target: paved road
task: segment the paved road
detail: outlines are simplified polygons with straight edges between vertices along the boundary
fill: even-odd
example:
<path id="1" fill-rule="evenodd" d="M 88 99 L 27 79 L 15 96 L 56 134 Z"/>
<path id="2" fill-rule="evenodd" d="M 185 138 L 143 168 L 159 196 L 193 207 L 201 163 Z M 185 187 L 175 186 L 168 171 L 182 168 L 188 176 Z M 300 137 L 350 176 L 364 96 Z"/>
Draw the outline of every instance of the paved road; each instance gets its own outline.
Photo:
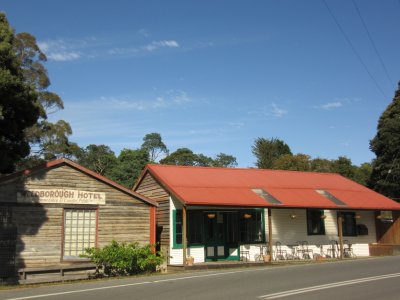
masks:
<path id="1" fill-rule="evenodd" d="M 391 257 L 364 259 L 331 263 L 319 263 L 304 265 L 281 266 L 206 272 L 198 272 L 169 275 L 134 278 L 70 284 L 42 287 L 0 291 L 0 299 L 21 299 L 75 300 L 79 299 L 90 300 L 159 299 L 295 299 L 327 299 L 386 299 L 400 299 L 400 256 Z"/>

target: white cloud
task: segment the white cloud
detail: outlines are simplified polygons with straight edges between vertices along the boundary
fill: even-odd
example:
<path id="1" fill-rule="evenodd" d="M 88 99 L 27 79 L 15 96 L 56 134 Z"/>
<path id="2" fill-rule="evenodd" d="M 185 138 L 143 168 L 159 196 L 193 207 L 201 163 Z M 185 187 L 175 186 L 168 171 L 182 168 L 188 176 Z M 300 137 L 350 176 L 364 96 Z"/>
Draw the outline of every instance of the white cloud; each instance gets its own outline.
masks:
<path id="1" fill-rule="evenodd" d="M 279 108 L 276 104 L 272 104 L 272 113 L 274 116 L 279 118 L 282 117 L 288 113 L 287 110 L 285 110 L 281 108 Z"/>
<path id="2" fill-rule="evenodd" d="M 326 104 L 320 106 L 319 108 L 321 108 L 325 110 L 329 110 L 338 108 L 343 106 L 342 102 L 337 101 L 335 102 L 326 103 Z"/>
<path id="3" fill-rule="evenodd" d="M 146 29 L 142 28 L 138 30 L 138 34 L 146 38 L 150 36 L 150 34 Z"/>
<path id="4" fill-rule="evenodd" d="M 181 91 L 169 90 L 164 95 L 155 97 L 154 99 L 144 100 L 140 100 L 130 99 L 126 97 L 100 97 L 101 104 L 107 106 L 111 109 L 124 109 L 137 110 L 139 111 L 155 109 L 166 108 L 184 105 L 184 104 L 192 101 L 192 100 L 185 91 Z"/>
<path id="5" fill-rule="evenodd" d="M 58 61 L 69 61 L 76 60 L 80 58 L 80 54 L 76 52 L 60 52 L 56 53 L 50 53 L 46 56 L 49 60 Z"/>
<path id="6" fill-rule="evenodd" d="M 142 48 L 148 51 L 153 51 L 157 49 L 165 47 L 170 48 L 176 48 L 180 47 L 180 46 L 177 41 L 173 40 L 164 40 L 160 41 L 154 41 L 151 43 Z"/>
<path id="7" fill-rule="evenodd" d="M 79 59 L 81 57 L 81 53 L 75 49 L 79 47 L 74 43 L 68 42 L 62 39 L 52 40 L 38 42 L 38 46 L 46 55 L 49 60 L 58 61 L 70 61 Z M 82 45 L 86 42 L 82 41 L 78 43 Z"/>

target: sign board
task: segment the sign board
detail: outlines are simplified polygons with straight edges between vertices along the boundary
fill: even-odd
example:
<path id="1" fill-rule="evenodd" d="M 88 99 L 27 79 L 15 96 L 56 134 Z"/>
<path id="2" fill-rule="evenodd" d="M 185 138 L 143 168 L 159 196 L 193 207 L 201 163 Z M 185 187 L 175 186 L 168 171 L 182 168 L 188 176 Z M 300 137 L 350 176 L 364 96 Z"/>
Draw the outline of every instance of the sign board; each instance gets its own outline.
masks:
<path id="1" fill-rule="evenodd" d="M 21 203 L 56 204 L 75 204 L 98 205 L 104 205 L 106 200 L 106 196 L 104 192 L 93 192 L 77 190 L 57 189 L 30 189 L 32 190 L 27 190 L 17 193 L 17 202 Z"/>

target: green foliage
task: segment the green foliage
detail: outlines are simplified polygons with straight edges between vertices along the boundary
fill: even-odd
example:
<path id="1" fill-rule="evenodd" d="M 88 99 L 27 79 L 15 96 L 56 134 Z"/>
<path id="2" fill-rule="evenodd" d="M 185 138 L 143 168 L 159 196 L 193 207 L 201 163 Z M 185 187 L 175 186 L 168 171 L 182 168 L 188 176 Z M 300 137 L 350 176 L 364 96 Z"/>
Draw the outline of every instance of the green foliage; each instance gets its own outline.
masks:
<path id="1" fill-rule="evenodd" d="M 83 166 L 93 171 L 102 175 L 106 176 L 115 165 L 117 163 L 117 159 L 114 153 L 108 146 L 104 145 L 97 145 L 91 144 L 86 147 L 81 149 L 77 154 L 77 162 Z"/>
<path id="2" fill-rule="evenodd" d="M 109 178 L 115 181 L 128 188 L 132 188 L 137 179 L 140 175 L 146 164 L 149 163 L 149 155 L 147 151 L 142 149 L 138 149 L 134 150 L 130 149 L 123 149 L 117 159 L 117 163 L 113 166 L 109 172 L 107 172 Z"/>
<path id="3" fill-rule="evenodd" d="M 86 249 L 86 253 L 81 256 L 90 258 L 95 265 L 103 268 L 104 275 L 112 276 L 130 275 L 156 271 L 156 267 L 160 265 L 164 259 L 160 253 L 155 253 L 151 250 L 155 247 L 151 245 L 139 246 L 139 243 L 119 243 L 116 241 L 112 241 L 111 243 L 103 248 L 92 248 Z"/>
<path id="4" fill-rule="evenodd" d="M 69 137 L 73 132 L 68 122 L 62 120 L 52 123 L 47 120 L 48 115 L 64 108 L 63 100 L 57 94 L 46 90 L 50 85 L 50 80 L 46 69 L 43 64 L 47 61 L 46 55 L 39 49 L 35 37 L 28 33 L 23 32 L 16 35 L 13 48 L 19 61 L 24 82 L 29 85 L 34 89 L 37 96 L 37 105 L 40 112 L 39 118 L 37 122 L 25 130 L 25 135 L 26 141 L 31 145 L 31 152 L 29 157 L 23 161 L 19 162 L 19 167 L 24 168 L 41 159 L 46 160 L 55 159 L 61 157 L 73 157 L 79 148 L 77 144 L 69 141 Z"/>
<path id="5" fill-rule="evenodd" d="M 373 189 L 393 199 L 400 201 L 400 81 L 399 86 L 396 92 L 393 100 L 380 117 L 378 122 L 377 133 L 370 143 L 370 149 L 376 154 L 376 158 L 373 162 L 371 178 L 370 184 Z"/>
<path id="6" fill-rule="evenodd" d="M 163 154 L 167 155 L 168 154 L 168 150 L 166 146 L 163 142 L 160 134 L 158 133 L 150 133 L 145 135 L 143 139 L 143 143 L 140 148 L 148 152 L 149 156 L 150 162 L 156 162 L 159 156 Z"/>
<path id="7" fill-rule="evenodd" d="M 12 28 L 10 27 L 5 15 L 0 12 L 0 173 L 8 173 L 14 171 L 16 163 L 28 155 L 30 151 L 30 147 L 25 138 L 24 130 L 37 122 L 40 112 L 38 99 L 38 95 L 33 86 L 24 81 L 23 70 L 14 48 L 16 40 Z"/>
<path id="8" fill-rule="evenodd" d="M 252 153 L 256 156 L 257 160 L 256 165 L 258 168 L 267 169 L 272 169 L 275 161 L 280 157 L 287 154 L 291 155 L 292 153 L 288 145 L 283 141 L 279 139 L 275 138 L 268 139 L 264 138 L 257 138 L 254 143 L 252 147 Z"/>
<path id="9" fill-rule="evenodd" d="M 310 156 L 309 155 L 301 154 L 292 155 L 290 154 L 286 154 L 281 156 L 275 160 L 273 165 L 273 169 L 288 170 L 307 171 L 311 171 L 312 164 L 310 160 Z"/>
<path id="10" fill-rule="evenodd" d="M 162 164 L 173 165 L 190 166 L 194 166 L 199 165 L 198 156 L 191 150 L 187 148 L 180 148 L 175 151 L 175 152 L 171 153 L 166 157 L 159 162 Z"/>
<path id="11" fill-rule="evenodd" d="M 189 166 L 203 166 L 226 167 L 235 167 L 237 164 L 236 159 L 234 156 L 221 153 L 217 155 L 215 159 L 214 159 L 203 154 L 196 154 L 191 150 L 187 148 L 178 148 L 175 152 L 171 153 L 166 157 L 159 162 L 162 164 L 172 165 Z"/>
<path id="12" fill-rule="evenodd" d="M 223 153 L 219 153 L 216 157 L 213 162 L 213 166 L 218 167 L 233 168 L 237 166 L 238 165 L 235 157 L 231 155 L 228 155 Z"/>

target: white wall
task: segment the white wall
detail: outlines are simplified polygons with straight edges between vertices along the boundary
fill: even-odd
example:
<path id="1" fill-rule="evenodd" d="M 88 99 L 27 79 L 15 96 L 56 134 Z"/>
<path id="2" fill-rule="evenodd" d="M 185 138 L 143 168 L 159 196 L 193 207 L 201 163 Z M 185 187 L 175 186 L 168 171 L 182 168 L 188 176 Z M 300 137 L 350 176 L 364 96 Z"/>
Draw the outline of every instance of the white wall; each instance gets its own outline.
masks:
<path id="1" fill-rule="evenodd" d="M 328 249 L 331 240 L 339 241 L 336 218 L 337 220 L 337 212 L 333 210 L 325 210 L 324 213 L 326 215 L 325 222 L 325 235 L 307 235 L 307 227 L 306 210 L 298 209 L 272 209 L 272 235 L 273 245 L 277 241 L 281 242 L 283 246 L 297 244 L 298 241 L 307 241 L 314 253 L 320 254 L 320 248 L 316 245 L 323 245 L 324 253 Z M 353 246 L 354 253 L 358 256 L 369 256 L 369 249 L 368 244 L 376 242 L 376 237 L 374 213 L 373 211 L 358 211 L 355 213 L 361 217 L 356 220 L 357 224 L 365 224 L 368 229 L 368 235 L 362 236 L 358 236 L 344 237 L 344 239 L 349 241 Z M 266 234 L 268 239 L 268 217 L 266 212 L 265 214 Z M 291 214 L 297 215 L 295 219 L 290 218 Z M 289 248 L 285 247 L 281 249 L 291 250 Z"/>
<path id="2" fill-rule="evenodd" d="M 325 235 L 307 235 L 307 221 L 305 209 L 272 209 L 272 234 L 273 246 L 277 240 L 282 243 L 282 248 L 291 254 L 291 249 L 286 245 L 295 245 L 300 241 L 308 241 L 310 250 L 311 248 L 315 254 L 320 254 L 320 250 L 319 245 L 323 245 L 323 253 L 326 254 L 328 248 L 331 240 L 339 241 L 337 226 L 337 212 L 333 210 L 325 210 Z M 368 229 L 368 235 L 351 237 L 344 237 L 344 239 L 349 241 L 353 246 L 354 253 L 358 256 L 369 256 L 369 248 L 368 243 L 376 243 L 376 237 L 374 211 L 356 211 L 357 215 L 360 215 L 360 219 L 356 219 L 357 224 L 365 224 Z M 170 265 L 179 265 L 183 264 L 183 253 L 182 249 L 173 249 L 173 236 L 172 211 L 176 209 L 183 209 L 181 204 L 177 199 L 170 198 Z M 259 260 L 260 250 L 260 244 L 248 244 L 240 246 L 240 251 L 249 251 L 250 261 L 255 261 Z M 187 255 L 194 256 L 194 263 L 205 262 L 204 248 L 195 247 L 187 249 Z M 266 240 L 268 240 L 268 217 L 267 210 L 265 210 L 265 228 Z M 297 216 L 293 219 L 290 217 L 291 213 Z"/>

